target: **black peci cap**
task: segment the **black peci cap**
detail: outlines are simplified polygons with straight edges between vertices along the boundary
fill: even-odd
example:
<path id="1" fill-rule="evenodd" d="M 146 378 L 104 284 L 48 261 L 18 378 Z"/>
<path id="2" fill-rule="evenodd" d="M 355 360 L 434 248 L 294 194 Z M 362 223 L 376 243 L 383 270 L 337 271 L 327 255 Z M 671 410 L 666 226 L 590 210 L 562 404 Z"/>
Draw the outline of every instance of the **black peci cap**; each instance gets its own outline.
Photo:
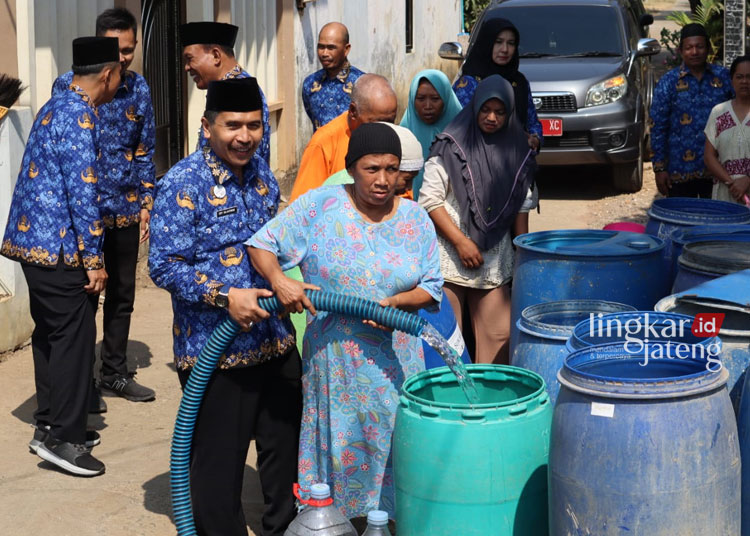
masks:
<path id="1" fill-rule="evenodd" d="M 262 101 L 259 87 L 256 78 L 250 76 L 249 78 L 233 79 L 209 82 L 206 100 L 206 110 L 219 112 L 224 111 L 245 112 L 261 110 L 262 106 Z"/>
<path id="2" fill-rule="evenodd" d="M 73 40 L 73 67 L 82 67 L 120 61 L 119 50 L 119 42 L 117 38 L 113 37 L 81 37 Z"/>
<path id="3" fill-rule="evenodd" d="M 377 123 L 366 123 L 361 125 L 353 131 L 349 142 L 348 149 L 345 159 L 346 168 L 348 169 L 358 160 L 362 157 L 371 154 L 392 154 L 401 159 L 402 155 L 401 144 L 400 138 L 394 129 L 383 123 L 375 122 Z"/>
<path id="4" fill-rule="evenodd" d="M 224 46 L 229 48 L 233 48 L 235 43 L 238 31 L 238 27 L 227 23 L 209 22 L 191 22 L 180 26 L 180 37 L 182 48 L 194 44 L 215 45 Z"/>

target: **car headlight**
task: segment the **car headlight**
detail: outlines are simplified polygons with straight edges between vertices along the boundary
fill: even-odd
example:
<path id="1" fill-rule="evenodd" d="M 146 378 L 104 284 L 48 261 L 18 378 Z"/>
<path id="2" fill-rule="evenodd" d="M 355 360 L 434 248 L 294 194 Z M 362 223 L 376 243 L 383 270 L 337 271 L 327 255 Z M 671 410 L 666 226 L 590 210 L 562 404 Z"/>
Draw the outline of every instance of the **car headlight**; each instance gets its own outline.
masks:
<path id="1" fill-rule="evenodd" d="M 616 101 L 623 97 L 627 91 L 627 80 L 624 75 L 619 75 L 592 86 L 588 91 L 585 100 L 586 107 L 611 103 Z"/>

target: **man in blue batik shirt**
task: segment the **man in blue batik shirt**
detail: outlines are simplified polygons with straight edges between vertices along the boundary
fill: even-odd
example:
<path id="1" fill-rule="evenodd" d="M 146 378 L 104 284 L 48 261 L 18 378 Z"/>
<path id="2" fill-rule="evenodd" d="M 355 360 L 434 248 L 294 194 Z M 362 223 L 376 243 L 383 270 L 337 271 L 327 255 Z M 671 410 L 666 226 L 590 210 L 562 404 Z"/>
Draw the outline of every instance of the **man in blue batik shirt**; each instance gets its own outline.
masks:
<path id="1" fill-rule="evenodd" d="M 119 396 L 132 401 L 148 401 L 156 398 L 153 390 L 137 383 L 127 367 L 127 347 L 131 317 L 135 296 L 136 267 L 140 242 L 149 238 L 149 212 L 152 206 L 155 177 L 155 168 L 152 160 L 155 140 L 154 115 L 148 84 L 142 76 L 128 69 L 134 58 L 137 26 L 134 16 L 123 8 L 114 8 L 100 14 L 96 22 L 96 32 L 98 36 L 118 38 L 122 81 L 112 101 L 100 107 L 96 133 L 101 159 L 99 163 L 100 175 L 96 185 L 101 198 L 100 209 L 105 229 L 103 247 L 104 256 L 109 275 L 103 308 L 103 340 L 101 350 L 101 388 L 104 393 Z M 53 94 L 66 91 L 74 77 L 71 71 L 58 77 L 53 86 Z M 106 405 L 97 392 L 93 398 L 91 411 L 98 412 L 106 411 Z"/>
<path id="2" fill-rule="evenodd" d="M 318 59 L 324 68 L 304 78 L 302 89 L 302 97 L 305 110 L 312 122 L 314 131 L 326 124 L 347 110 L 349 106 L 352 88 L 355 81 L 364 73 L 348 63 L 347 57 L 351 47 L 347 27 L 337 21 L 325 24 L 318 35 L 317 51 Z"/>
<path id="3" fill-rule="evenodd" d="M 233 49 L 239 28 L 231 24 L 212 22 L 194 22 L 185 24 L 180 27 L 180 38 L 183 49 L 184 70 L 192 77 L 198 89 L 207 89 L 210 81 L 248 78 L 252 76 L 240 66 L 235 58 Z M 258 155 L 270 165 L 270 134 L 269 111 L 265 96 L 260 89 L 262 104 L 263 137 L 257 150 Z M 206 145 L 207 141 L 201 128 L 199 132 L 199 140 L 197 145 L 199 149 Z"/>
<path id="4" fill-rule="evenodd" d="M 281 536 L 295 513 L 292 486 L 297 476 L 297 452 L 301 419 L 301 364 L 290 319 L 268 314 L 258 307 L 257 298 L 271 295 L 268 283 L 254 270 L 242 244 L 276 214 L 280 196 L 278 184 L 264 159 L 255 154 L 263 135 L 260 92 L 255 78 L 210 82 L 202 125 L 208 144 L 178 163 L 161 179 L 153 210 L 149 265 L 153 282 L 172 293 L 174 356 L 180 382 L 184 387 L 201 350 L 211 334 L 229 315 L 244 329 L 223 354 L 206 390 L 192 445 L 191 488 L 196 525 L 200 534 L 246 535 L 247 529 L 241 503 L 241 481 L 251 437 L 257 442 L 258 470 L 267 504 L 263 517 L 263 534 Z"/>
<path id="5" fill-rule="evenodd" d="M 734 93 L 728 71 L 724 66 L 706 63 L 710 46 L 705 28 L 699 24 L 693 23 L 682 27 L 679 51 L 683 61 L 682 65 L 665 73 L 659 81 L 654 91 L 650 113 L 650 140 L 653 153 L 652 160 L 657 188 L 661 194 L 671 197 L 692 197 L 711 198 L 713 182 L 704 165 L 705 126 L 711 111 L 715 105 L 733 98 Z"/>
<path id="6" fill-rule="evenodd" d="M 104 472 L 105 465 L 91 455 L 89 448 L 99 443 L 98 433 L 86 431 L 88 407 L 91 390 L 96 333 L 95 316 L 98 294 L 104 289 L 107 278 L 102 250 L 103 226 L 99 208 L 97 185 L 100 176 L 96 142 L 97 107 L 113 99 L 121 80 L 117 38 L 86 37 L 73 40 L 73 78 L 69 89 L 56 94 L 39 110 L 28 139 L 13 197 L 0 254 L 20 262 L 29 288 L 30 311 L 35 324 L 32 340 L 37 405 L 35 431 L 28 448 L 42 458 L 73 474 L 94 477 Z"/>

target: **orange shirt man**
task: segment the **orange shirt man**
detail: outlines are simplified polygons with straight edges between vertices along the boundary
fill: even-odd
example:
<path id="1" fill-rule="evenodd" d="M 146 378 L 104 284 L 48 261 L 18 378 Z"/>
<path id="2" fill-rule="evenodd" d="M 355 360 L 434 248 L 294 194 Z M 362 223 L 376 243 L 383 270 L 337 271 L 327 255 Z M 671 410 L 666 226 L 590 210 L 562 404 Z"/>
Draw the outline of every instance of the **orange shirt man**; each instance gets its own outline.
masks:
<path id="1" fill-rule="evenodd" d="M 321 186 L 329 176 L 345 168 L 345 158 L 351 134 L 360 124 L 381 121 L 393 123 L 396 117 L 397 101 L 395 93 L 389 82 L 383 76 L 372 74 L 365 74 L 358 79 L 353 87 L 349 109 L 315 132 L 303 154 L 298 173 L 290 197 L 290 202 L 310 190 Z"/>

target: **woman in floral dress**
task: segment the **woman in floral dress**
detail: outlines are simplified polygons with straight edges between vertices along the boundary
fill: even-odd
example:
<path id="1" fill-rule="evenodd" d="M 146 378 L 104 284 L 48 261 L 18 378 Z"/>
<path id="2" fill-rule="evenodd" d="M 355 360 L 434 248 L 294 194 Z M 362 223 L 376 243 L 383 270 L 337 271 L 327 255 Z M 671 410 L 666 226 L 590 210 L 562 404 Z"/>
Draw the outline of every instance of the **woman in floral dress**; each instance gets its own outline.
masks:
<path id="1" fill-rule="evenodd" d="M 376 123 L 362 125 L 352 134 L 346 164 L 355 184 L 322 187 L 303 195 L 247 242 L 253 266 L 270 282 L 277 297 L 292 311 L 310 310 L 303 346 L 303 385 L 304 403 L 299 454 L 299 481 L 304 487 L 323 481 L 332 487 L 335 503 L 348 518 L 363 516 L 373 509 L 387 510 L 392 519 L 395 513 L 392 465 L 390 460 L 391 442 L 400 387 L 406 378 L 425 369 L 420 340 L 402 332 L 386 330 L 370 321 L 324 312 L 316 312 L 301 290 L 315 286 L 329 292 L 366 298 L 408 311 L 436 305 L 443 294 L 435 230 L 429 217 L 415 202 L 394 196 L 401 154 L 399 138 L 389 126 Z M 285 277 L 281 272 L 299 264 L 306 286 Z"/>

